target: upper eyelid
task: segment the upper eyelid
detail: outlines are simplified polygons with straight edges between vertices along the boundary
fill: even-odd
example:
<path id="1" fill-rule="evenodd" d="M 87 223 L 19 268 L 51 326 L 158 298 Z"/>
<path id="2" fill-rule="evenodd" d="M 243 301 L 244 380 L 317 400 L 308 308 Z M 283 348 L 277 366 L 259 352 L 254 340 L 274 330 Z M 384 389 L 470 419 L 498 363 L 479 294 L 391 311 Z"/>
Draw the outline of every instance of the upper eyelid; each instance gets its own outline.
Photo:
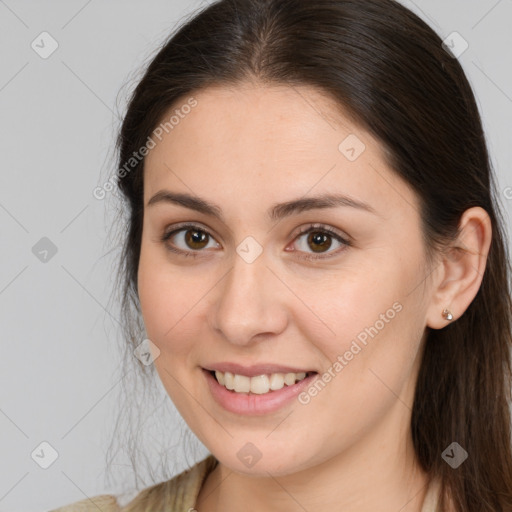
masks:
<path id="1" fill-rule="evenodd" d="M 315 229 L 326 232 L 331 236 L 338 237 L 340 242 L 351 243 L 351 237 L 335 228 L 328 225 L 316 222 L 318 223 L 311 223 L 294 230 L 294 239 L 305 234 L 309 231 L 313 231 Z M 175 235 L 181 231 L 186 230 L 191 228 L 195 228 L 206 233 L 214 238 L 219 243 L 211 232 L 212 230 L 208 227 L 204 227 L 201 223 L 187 222 L 183 222 L 171 226 L 171 228 L 164 230 L 163 237 L 170 237 Z"/>
<path id="2" fill-rule="evenodd" d="M 296 257 L 302 260 L 314 262 L 328 261 L 354 245 L 352 237 L 339 233 L 337 228 L 334 228 L 327 224 L 315 223 L 310 223 L 309 225 L 300 227 L 298 233 L 294 235 L 293 242 L 308 233 L 317 231 L 326 233 L 337 241 L 341 246 L 338 250 L 317 254 L 294 250 L 293 253 L 297 253 Z M 163 234 L 159 237 L 161 242 L 165 244 L 176 234 L 182 231 L 193 228 L 205 232 L 211 237 L 210 228 L 203 229 L 201 225 L 191 222 L 185 222 L 176 225 L 172 225 L 172 230 L 165 230 Z M 167 247 L 167 250 L 178 254 L 184 257 L 201 257 L 203 250 L 196 251 L 188 249 L 182 249 L 174 247 Z"/>
<path id="3" fill-rule="evenodd" d="M 212 231 L 216 231 L 208 227 L 204 227 L 203 225 L 190 222 L 185 222 L 183 223 L 174 224 L 164 229 L 163 236 L 169 236 L 177 234 L 178 232 L 193 228 L 195 228 L 199 231 L 206 232 L 210 236 L 217 238 L 212 235 Z"/>

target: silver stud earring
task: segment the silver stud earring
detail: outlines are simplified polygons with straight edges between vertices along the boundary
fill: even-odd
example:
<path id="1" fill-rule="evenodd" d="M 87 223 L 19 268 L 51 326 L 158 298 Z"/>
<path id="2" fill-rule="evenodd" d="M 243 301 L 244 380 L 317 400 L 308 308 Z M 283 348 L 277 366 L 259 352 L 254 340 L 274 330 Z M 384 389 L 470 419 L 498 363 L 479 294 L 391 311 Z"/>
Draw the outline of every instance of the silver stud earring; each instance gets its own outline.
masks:
<path id="1" fill-rule="evenodd" d="M 444 309 L 442 314 L 446 320 L 451 321 L 453 320 L 453 314 L 448 309 Z"/>

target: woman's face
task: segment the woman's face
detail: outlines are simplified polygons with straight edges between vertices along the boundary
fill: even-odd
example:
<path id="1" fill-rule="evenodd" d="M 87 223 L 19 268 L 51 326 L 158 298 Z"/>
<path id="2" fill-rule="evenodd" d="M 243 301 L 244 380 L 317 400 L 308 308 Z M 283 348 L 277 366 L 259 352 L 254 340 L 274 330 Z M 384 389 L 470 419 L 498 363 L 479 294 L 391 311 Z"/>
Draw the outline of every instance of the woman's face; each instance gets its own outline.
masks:
<path id="1" fill-rule="evenodd" d="M 336 111 L 333 102 L 312 88 L 241 85 L 235 89 L 210 88 L 182 101 L 163 121 L 175 113 L 172 128 L 160 129 L 144 164 L 144 218 L 138 282 L 140 302 L 148 337 L 158 349 L 154 364 L 169 395 L 192 430 L 221 463 L 240 473 L 286 475 L 345 455 L 369 461 L 386 446 L 399 447 L 409 441 L 409 423 L 429 300 L 429 290 L 416 194 L 387 167 L 378 141 Z M 208 372 L 217 369 L 224 387 Z"/>

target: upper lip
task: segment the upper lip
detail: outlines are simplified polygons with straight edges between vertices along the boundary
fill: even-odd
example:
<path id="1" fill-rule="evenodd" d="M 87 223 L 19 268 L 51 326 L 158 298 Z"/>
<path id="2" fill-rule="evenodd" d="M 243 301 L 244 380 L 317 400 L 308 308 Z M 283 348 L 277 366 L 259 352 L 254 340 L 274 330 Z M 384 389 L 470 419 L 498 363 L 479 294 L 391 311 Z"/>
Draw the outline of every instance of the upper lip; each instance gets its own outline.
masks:
<path id="1" fill-rule="evenodd" d="M 228 362 L 221 362 L 205 366 L 202 367 L 209 371 L 219 371 L 223 373 L 228 372 L 251 377 L 265 374 L 280 373 L 304 373 L 313 372 L 314 370 L 303 369 L 267 363 L 263 363 L 249 366 L 244 366 L 236 363 Z"/>

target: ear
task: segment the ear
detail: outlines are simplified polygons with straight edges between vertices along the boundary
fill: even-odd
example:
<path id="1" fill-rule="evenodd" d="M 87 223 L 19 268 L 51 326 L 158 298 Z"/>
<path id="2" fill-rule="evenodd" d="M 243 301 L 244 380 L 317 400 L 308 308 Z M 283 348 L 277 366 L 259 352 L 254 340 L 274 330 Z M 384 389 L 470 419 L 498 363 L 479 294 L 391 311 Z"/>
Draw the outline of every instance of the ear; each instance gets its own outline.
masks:
<path id="1" fill-rule="evenodd" d="M 434 275 L 431 303 L 427 312 L 427 325 L 434 329 L 442 329 L 451 322 L 441 314 L 446 307 L 453 315 L 453 322 L 460 318 L 474 299 L 480 287 L 486 267 L 489 250 L 492 238 L 492 229 L 490 217 L 482 207 L 474 207 L 465 211 L 461 218 L 459 225 L 459 235 L 453 245 L 444 253 L 435 270 Z"/>

